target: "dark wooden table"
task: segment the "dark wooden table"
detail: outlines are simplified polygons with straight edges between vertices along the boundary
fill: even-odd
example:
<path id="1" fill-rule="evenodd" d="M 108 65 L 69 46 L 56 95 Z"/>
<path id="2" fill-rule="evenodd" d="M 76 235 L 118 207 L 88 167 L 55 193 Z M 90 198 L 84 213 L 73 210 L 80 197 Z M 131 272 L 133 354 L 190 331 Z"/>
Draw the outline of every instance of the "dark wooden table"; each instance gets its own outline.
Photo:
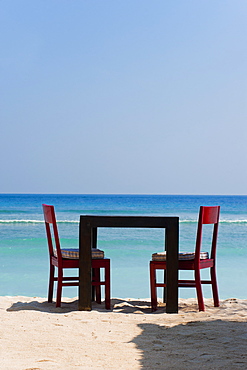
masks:
<path id="1" fill-rule="evenodd" d="M 80 216 L 79 239 L 79 310 L 84 310 L 88 311 L 92 309 L 91 266 L 91 248 L 96 247 L 97 241 L 97 228 L 99 227 L 134 228 L 165 228 L 165 248 L 167 252 L 167 263 L 166 278 L 167 286 L 165 290 L 166 306 L 166 313 L 178 313 L 178 255 L 179 233 L 179 217 L 125 216 L 93 216 L 83 215 Z"/>

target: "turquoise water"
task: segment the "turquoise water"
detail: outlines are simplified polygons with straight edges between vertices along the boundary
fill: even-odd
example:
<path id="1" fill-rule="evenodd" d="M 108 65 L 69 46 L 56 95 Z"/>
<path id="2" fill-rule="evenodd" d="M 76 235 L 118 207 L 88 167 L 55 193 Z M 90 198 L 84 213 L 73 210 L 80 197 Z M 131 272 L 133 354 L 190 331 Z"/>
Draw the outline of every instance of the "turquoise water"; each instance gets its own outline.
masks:
<path id="1" fill-rule="evenodd" d="M 22 295 L 46 297 L 48 280 L 48 252 L 42 212 L 42 203 L 53 204 L 55 207 L 62 247 L 78 247 L 79 219 L 80 214 L 97 215 L 126 215 L 179 216 L 180 222 L 180 251 L 194 251 L 199 205 L 221 205 L 221 210 L 217 258 L 217 269 L 220 298 L 224 299 L 232 297 L 247 299 L 247 196 L 218 196 L 140 195 L 32 195 L 0 194 L 0 295 Z M 164 231 L 159 229 L 113 229 L 101 228 L 98 233 L 98 247 L 104 250 L 107 257 L 111 258 L 111 264 L 112 296 L 122 298 L 130 297 L 135 298 L 150 298 L 149 283 L 149 262 L 151 254 L 164 249 Z M 179 296 L 183 298 L 195 297 L 195 289 L 179 289 Z M 77 297 L 77 288 L 64 288 L 63 296 Z M 203 288 L 205 297 L 211 297 L 211 290 L 207 286 Z M 203 275 L 207 278 L 207 270 Z M 182 272 L 188 276 L 189 272 Z"/>

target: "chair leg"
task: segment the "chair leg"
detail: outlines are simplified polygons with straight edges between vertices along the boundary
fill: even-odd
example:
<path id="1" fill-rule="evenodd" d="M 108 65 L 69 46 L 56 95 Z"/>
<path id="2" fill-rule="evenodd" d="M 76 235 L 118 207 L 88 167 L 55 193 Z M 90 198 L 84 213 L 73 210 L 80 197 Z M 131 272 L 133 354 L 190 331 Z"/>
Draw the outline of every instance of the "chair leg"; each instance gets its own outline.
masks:
<path id="1" fill-rule="evenodd" d="M 110 305 L 110 260 L 108 260 L 107 265 L 105 267 L 105 307 L 106 309 L 110 309 L 111 308 Z"/>
<path id="2" fill-rule="evenodd" d="M 220 303 L 219 305 L 219 298 L 217 284 L 216 274 L 216 270 L 215 266 L 210 269 L 210 270 L 212 285 L 212 290 L 213 294 L 214 304 L 215 307 L 219 307 Z"/>
<path id="3" fill-rule="evenodd" d="M 58 269 L 58 275 L 57 290 L 56 307 L 60 307 L 61 305 L 62 286 L 63 278 L 63 271 L 62 269 Z"/>
<path id="4" fill-rule="evenodd" d="M 96 301 L 99 305 L 101 302 L 101 286 L 99 285 L 97 285 L 93 288 L 95 288 L 96 296 Z M 94 281 L 96 282 L 100 282 L 100 268 L 96 268 L 92 270 L 94 270 Z"/>
<path id="5" fill-rule="evenodd" d="M 95 300 L 95 286 L 92 286 L 92 294 L 91 299 L 93 303 Z"/>
<path id="6" fill-rule="evenodd" d="M 166 287 L 164 287 L 163 290 L 163 303 L 166 303 Z M 166 269 L 164 269 L 164 284 L 166 284 Z"/>
<path id="7" fill-rule="evenodd" d="M 155 267 L 153 263 L 150 263 L 150 281 L 151 299 L 151 306 L 152 312 L 156 311 L 157 309 L 157 299 L 156 282 L 156 271 Z"/>
<path id="8" fill-rule="evenodd" d="M 92 287 L 92 297 L 91 298 L 93 303 L 95 300 L 95 294 L 96 296 L 95 292 L 96 294 L 95 290 L 95 286 L 93 284 Z M 95 281 L 95 270 L 96 269 L 92 268 L 92 281 Z"/>
<path id="9" fill-rule="evenodd" d="M 55 269 L 54 265 L 50 264 L 50 273 L 49 280 L 48 297 L 48 302 L 52 302 L 53 295 L 54 283 L 54 273 Z"/>
<path id="10" fill-rule="evenodd" d="M 202 288 L 200 274 L 200 270 L 196 269 L 195 272 L 195 280 L 197 296 L 198 301 L 199 311 L 205 311 L 204 301 L 203 299 Z"/>

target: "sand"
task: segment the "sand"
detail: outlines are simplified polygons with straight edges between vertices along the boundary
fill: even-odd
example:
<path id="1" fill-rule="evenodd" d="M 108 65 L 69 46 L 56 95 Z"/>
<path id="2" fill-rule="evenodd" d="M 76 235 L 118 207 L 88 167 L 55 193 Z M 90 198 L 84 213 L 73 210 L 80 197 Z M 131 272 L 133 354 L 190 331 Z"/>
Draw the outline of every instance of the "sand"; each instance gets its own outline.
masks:
<path id="1" fill-rule="evenodd" d="M 247 369 L 247 300 L 229 299 L 222 301 L 220 308 L 214 308 L 211 299 L 206 299 L 206 312 L 198 312 L 195 299 L 179 300 L 179 314 L 166 314 L 163 304 L 156 313 L 151 313 L 149 300 L 117 299 L 112 299 L 112 311 L 106 311 L 103 305 L 93 304 L 92 312 L 77 311 L 78 300 L 63 298 L 62 308 L 55 308 L 55 304 L 47 303 L 44 298 L 16 297 L 0 297 L 0 368 L 5 370 L 72 369 L 223 369 Z"/>

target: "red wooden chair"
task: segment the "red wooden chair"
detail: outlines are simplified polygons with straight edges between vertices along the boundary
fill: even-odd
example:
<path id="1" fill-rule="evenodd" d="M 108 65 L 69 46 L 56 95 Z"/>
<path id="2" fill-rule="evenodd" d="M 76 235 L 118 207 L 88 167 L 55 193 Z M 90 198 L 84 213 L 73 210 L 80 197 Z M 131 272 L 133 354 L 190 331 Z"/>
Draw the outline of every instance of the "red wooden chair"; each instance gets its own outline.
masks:
<path id="1" fill-rule="evenodd" d="M 218 229 L 220 208 L 219 206 L 207 207 L 201 205 L 199 215 L 195 253 L 179 253 L 179 263 L 178 270 L 194 270 L 194 280 L 178 280 L 178 287 L 195 287 L 196 289 L 198 301 L 199 311 L 205 311 L 202 290 L 202 284 L 212 284 L 212 289 L 215 308 L 219 306 L 219 301 L 216 277 L 216 267 L 215 263 L 216 255 L 216 249 Z M 157 311 L 157 287 L 166 287 L 166 283 L 156 283 L 156 270 L 166 270 L 166 252 L 156 253 L 152 255 L 152 261 L 150 261 L 150 275 L 151 301 L 152 311 Z M 203 224 L 213 224 L 212 240 L 211 247 L 211 253 L 209 257 L 208 252 L 201 252 L 202 236 Z M 200 273 L 200 269 L 210 268 L 210 272 L 211 280 L 201 280 Z"/>
<path id="2" fill-rule="evenodd" d="M 60 244 L 58 231 L 55 214 L 54 206 L 42 204 L 43 208 L 45 223 L 48 244 L 50 265 L 50 271 L 48 295 L 48 302 L 52 302 L 54 285 L 54 282 L 57 281 L 57 288 L 56 307 L 61 307 L 62 286 L 79 286 L 79 276 L 74 277 L 63 276 L 64 269 L 79 268 L 79 249 L 61 249 Z M 96 301 L 101 304 L 101 285 L 105 285 L 105 305 L 106 309 L 110 309 L 110 259 L 104 258 L 104 252 L 98 249 L 94 248 L 92 250 L 92 286 L 95 287 L 96 295 Z M 100 281 L 100 269 L 103 268 L 105 272 L 105 281 Z M 57 267 L 57 277 L 55 277 L 55 267 Z"/>

